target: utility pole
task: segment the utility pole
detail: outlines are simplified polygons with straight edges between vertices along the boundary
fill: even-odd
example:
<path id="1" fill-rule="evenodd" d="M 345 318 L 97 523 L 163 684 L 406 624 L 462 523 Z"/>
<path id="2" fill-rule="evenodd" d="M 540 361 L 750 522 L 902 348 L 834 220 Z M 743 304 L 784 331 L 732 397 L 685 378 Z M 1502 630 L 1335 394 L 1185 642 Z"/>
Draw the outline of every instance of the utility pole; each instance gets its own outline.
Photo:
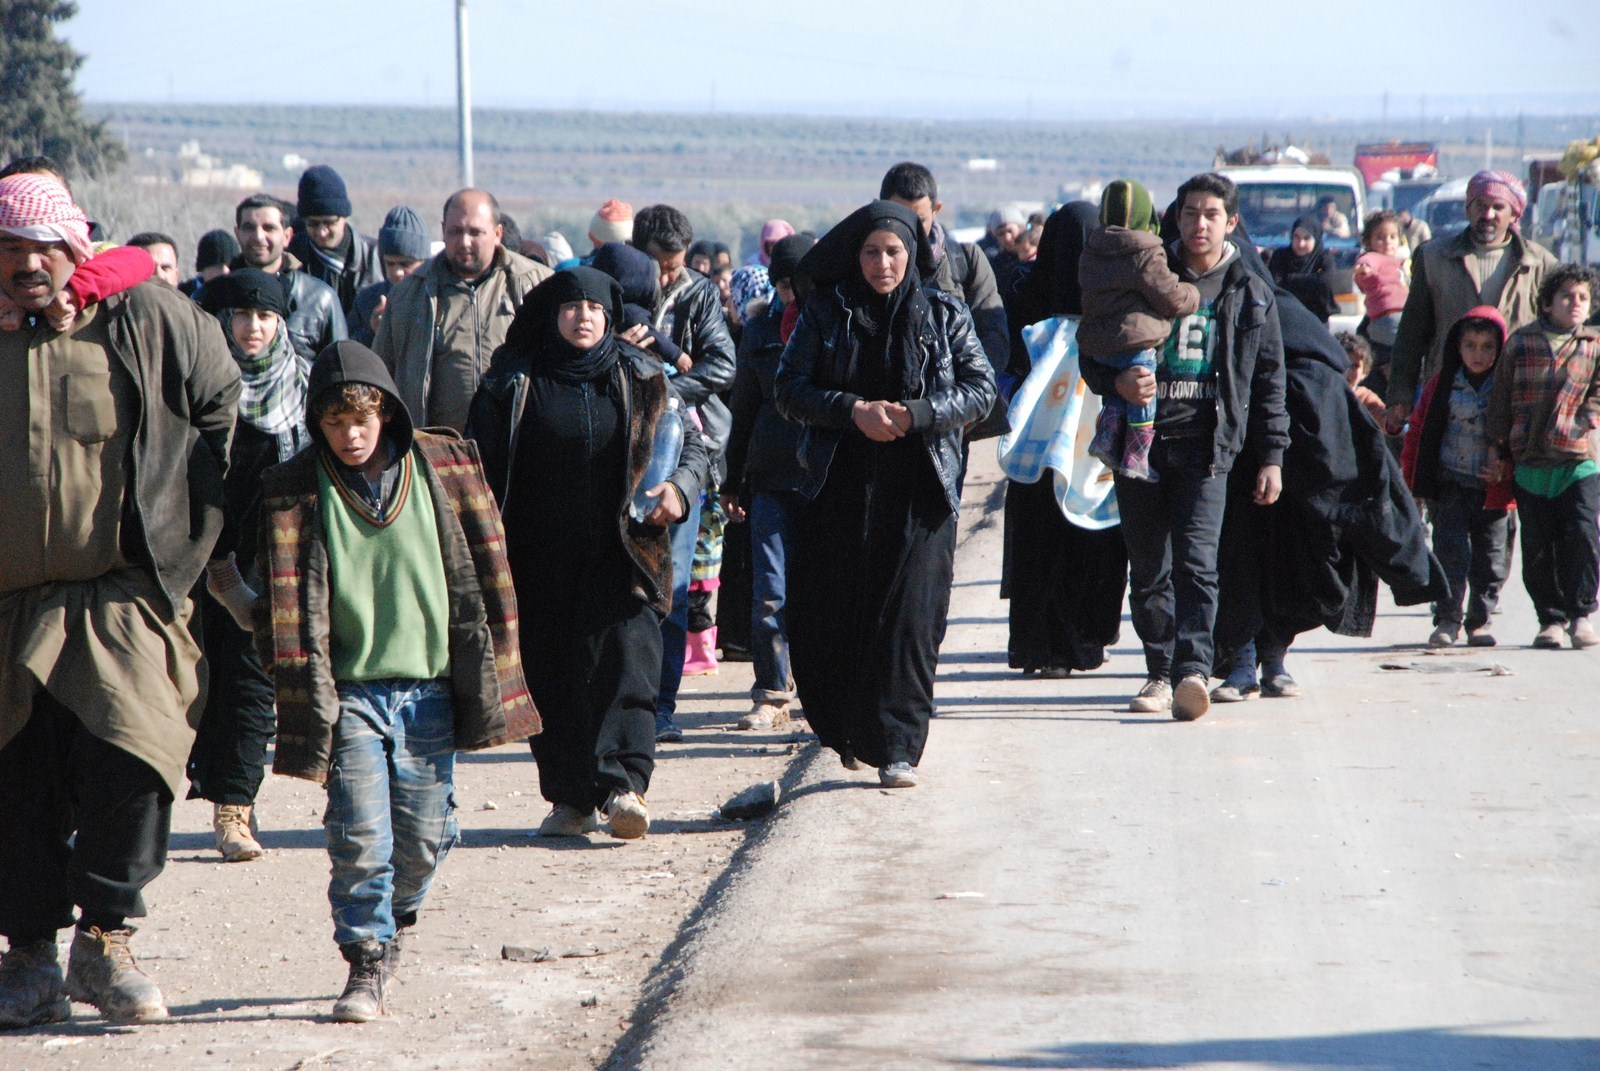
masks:
<path id="1" fill-rule="evenodd" d="M 456 0 L 458 127 L 460 170 L 462 187 L 474 187 L 473 146 L 467 16 L 467 0 Z"/>

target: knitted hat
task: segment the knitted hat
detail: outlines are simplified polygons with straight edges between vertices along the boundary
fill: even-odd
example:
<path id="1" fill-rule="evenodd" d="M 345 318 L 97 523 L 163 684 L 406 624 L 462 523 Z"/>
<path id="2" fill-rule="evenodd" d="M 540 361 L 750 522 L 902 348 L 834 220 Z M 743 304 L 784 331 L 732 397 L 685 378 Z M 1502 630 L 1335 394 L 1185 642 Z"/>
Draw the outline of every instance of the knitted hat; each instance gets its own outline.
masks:
<path id="1" fill-rule="evenodd" d="M 1475 174 L 1468 182 L 1465 205 L 1470 205 L 1480 197 L 1499 197 L 1512 204 L 1516 218 L 1520 218 L 1526 206 L 1526 194 L 1523 185 L 1515 175 L 1505 171 L 1483 170 Z"/>
<path id="2" fill-rule="evenodd" d="M 1115 225 L 1131 230 L 1158 231 L 1158 221 L 1149 192 L 1139 181 L 1128 179 L 1119 179 L 1109 183 L 1102 196 L 1099 215 L 1100 224 L 1108 226 Z"/>
<path id="3" fill-rule="evenodd" d="M 379 232 L 378 241 L 380 255 L 400 256 L 413 260 L 426 260 L 431 254 L 431 240 L 428 230 L 419 213 L 407 205 L 399 205 L 389 211 Z"/>
<path id="4" fill-rule="evenodd" d="M 219 277 L 205 285 L 201 293 L 203 307 L 214 314 L 227 310 L 254 309 L 269 311 L 285 318 L 288 313 L 283 280 L 258 269 L 246 268 Z"/>
<path id="5" fill-rule="evenodd" d="M 215 229 L 204 234 L 198 241 L 195 263 L 195 271 L 202 272 L 209 268 L 228 265 L 240 254 L 241 250 L 234 234 L 230 231 L 223 229 Z"/>
<path id="6" fill-rule="evenodd" d="M 333 216 L 348 217 L 353 211 L 344 181 L 334 169 L 326 165 L 316 165 L 306 170 L 301 176 L 298 187 L 297 211 L 300 218 Z"/>
<path id="7" fill-rule="evenodd" d="M 599 210 L 590 221 L 588 232 L 596 247 L 612 241 L 629 241 L 632 237 L 634 213 L 631 205 L 614 198 L 607 201 Z"/>
<path id="8" fill-rule="evenodd" d="M 1020 209 L 1012 205 L 1008 205 L 997 208 L 990 213 L 987 222 L 987 228 L 991 233 L 1000 226 L 1010 224 L 1025 228 L 1028 226 L 1027 218 Z"/>
<path id="9" fill-rule="evenodd" d="M 768 270 L 769 278 L 774 284 L 791 280 L 794 276 L 800 261 L 804 255 L 816 242 L 816 237 L 806 233 L 799 233 L 781 239 L 771 248 L 771 262 Z"/>

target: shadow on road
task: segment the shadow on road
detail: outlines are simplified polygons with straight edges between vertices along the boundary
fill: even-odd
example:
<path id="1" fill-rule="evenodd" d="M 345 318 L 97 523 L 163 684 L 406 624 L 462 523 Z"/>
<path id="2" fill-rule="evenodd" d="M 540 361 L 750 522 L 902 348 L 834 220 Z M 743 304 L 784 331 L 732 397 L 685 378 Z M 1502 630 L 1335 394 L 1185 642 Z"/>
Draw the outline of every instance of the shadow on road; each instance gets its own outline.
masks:
<path id="1" fill-rule="evenodd" d="M 1359 1069 L 1363 1071 L 1417 1071 L 1424 1068 L 1571 1071 L 1594 1068 L 1600 1060 L 1600 1038 L 1535 1038 L 1476 1033 L 1460 1033 L 1444 1028 L 1338 1035 L 1264 1039 L 1239 1038 L 1177 1043 L 1086 1042 L 1064 1044 L 1032 1054 L 1008 1058 L 947 1060 L 953 1066 L 987 1068 L 1049 1069 L 1178 1069 L 1211 1064 L 1250 1065 L 1279 1068 Z"/>

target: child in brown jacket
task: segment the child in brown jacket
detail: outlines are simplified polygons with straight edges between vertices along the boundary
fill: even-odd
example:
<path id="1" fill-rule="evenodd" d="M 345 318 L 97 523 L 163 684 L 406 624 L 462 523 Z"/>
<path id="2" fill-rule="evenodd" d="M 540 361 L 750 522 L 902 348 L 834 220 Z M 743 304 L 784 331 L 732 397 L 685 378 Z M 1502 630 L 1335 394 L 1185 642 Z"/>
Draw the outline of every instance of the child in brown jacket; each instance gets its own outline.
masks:
<path id="1" fill-rule="evenodd" d="M 1193 284 L 1180 281 L 1167 263 L 1167 255 L 1157 235 L 1160 224 L 1148 192 L 1139 182 L 1120 178 L 1107 187 L 1100 202 L 1100 227 L 1088 237 L 1078 265 L 1084 313 L 1076 335 L 1081 357 L 1121 371 L 1131 367 L 1157 368 L 1157 348 L 1167 340 L 1175 317 L 1193 314 L 1199 307 L 1199 292 Z M 1155 400 L 1135 406 L 1114 395 L 1106 396 L 1088 452 L 1121 475 L 1150 480 L 1149 453 L 1154 436 Z"/>

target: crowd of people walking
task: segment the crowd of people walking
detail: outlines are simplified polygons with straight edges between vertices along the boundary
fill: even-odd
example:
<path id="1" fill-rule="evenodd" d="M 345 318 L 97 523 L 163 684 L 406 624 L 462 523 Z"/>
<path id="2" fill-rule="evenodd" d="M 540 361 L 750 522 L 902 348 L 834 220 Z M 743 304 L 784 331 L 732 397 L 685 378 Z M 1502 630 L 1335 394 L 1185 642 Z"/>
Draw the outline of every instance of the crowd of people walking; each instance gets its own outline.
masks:
<path id="1" fill-rule="evenodd" d="M 1592 647 L 1600 574 L 1600 334 L 1591 327 L 1596 276 L 1554 259 L 1517 230 L 1525 199 L 1514 176 L 1486 170 L 1470 181 L 1465 232 L 1408 248 L 1397 218 L 1310 211 L 1267 258 L 1242 227 L 1235 184 L 1213 172 L 1190 177 L 1165 209 L 1133 178 L 1037 219 L 998 209 L 983 243 L 963 244 L 945 226 L 936 176 L 912 161 L 889 168 L 875 197 L 818 236 L 769 220 L 744 264 L 672 206 L 607 201 L 592 217 L 581 258 L 561 234 L 523 239 L 488 190 L 450 193 L 434 232 L 413 206 L 393 206 L 374 239 L 358 233 L 344 179 L 324 164 L 303 173 L 294 203 L 255 193 L 197 246 L 194 277 L 181 279 L 176 241 L 154 230 L 119 245 L 98 234 L 55 162 L 34 156 L 0 170 L 0 504 L 11 521 L 0 564 L 0 926 L 0 1030 L 66 1019 L 80 1000 L 119 1024 L 164 1018 L 165 999 L 130 951 L 144 888 L 162 872 L 175 799 L 210 802 L 218 852 L 230 864 L 260 859 L 255 805 L 266 767 L 325 786 L 331 932 L 350 973 L 331 1018 L 374 1019 L 456 832 L 453 785 L 457 752 L 530 740 L 549 837 L 646 836 L 657 749 L 684 739 L 676 712 L 683 678 L 734 656 L 754 663 L 746 731 L 785 731 L 800 718 L 850 771 L 869 765 L 889 790 L 917 786 L 950 596 L 964 477 L 973 443 L 996 437 L 1006 475 L 1003 598 L 1010 599 L 1010 666 L 1049 679 L 1097 669 L 1118 637 L 1126 600 L 1146 671 L 1129 709 L 1194 722 L 1214 703 L 1300 695 L 1286 659 L 1301 632 L 1371 633 L 1381 582 L 1399 605 L 1432 604 L 1432 646 L 1496 644 L 1492 621 L 1520 530 L 1523 581 L 1539 615 L 1534 647 Z M 1324 235 L 1360 230 L 1368 316 L 1360 333 L 1335 337 Z M 64 972 L 55 934 L 75 928 Z"/>

